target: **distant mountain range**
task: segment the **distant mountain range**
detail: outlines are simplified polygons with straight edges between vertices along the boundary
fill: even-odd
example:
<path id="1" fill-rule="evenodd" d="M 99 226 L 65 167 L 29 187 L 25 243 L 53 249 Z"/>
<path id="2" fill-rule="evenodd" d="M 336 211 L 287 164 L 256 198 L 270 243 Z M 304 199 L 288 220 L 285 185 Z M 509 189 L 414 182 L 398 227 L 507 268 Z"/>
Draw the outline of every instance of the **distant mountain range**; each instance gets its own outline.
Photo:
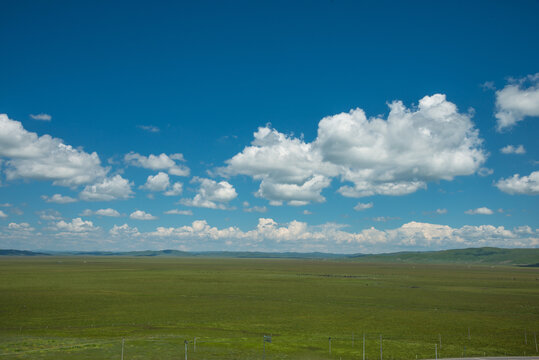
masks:
<path id="1" fill-rule="evenodd" d="M 174 250 L 115 252 L 94 251 L 86 252 L 61 252 L 45 251 L 37 252 L 21 250 L 0 250 L 0 256 L 116 256 L 139 257 L 173 257 L 236 258 L 274 258 L 297 259 L 327 259 L 362 262 L 411 263 L 450 264 L 474 264 L 497 265 L 513 265 L 531 267 L 539 267 L 539 248 L 517 249 L 507 249 L 487 247 L 475 248 L 434 251 L 412 252 L 403 252 L 379 254 L 336 254 L 315 252 L 311 253 L 283 252 L 229 252 L 223 251 L 189 252 Z"/>

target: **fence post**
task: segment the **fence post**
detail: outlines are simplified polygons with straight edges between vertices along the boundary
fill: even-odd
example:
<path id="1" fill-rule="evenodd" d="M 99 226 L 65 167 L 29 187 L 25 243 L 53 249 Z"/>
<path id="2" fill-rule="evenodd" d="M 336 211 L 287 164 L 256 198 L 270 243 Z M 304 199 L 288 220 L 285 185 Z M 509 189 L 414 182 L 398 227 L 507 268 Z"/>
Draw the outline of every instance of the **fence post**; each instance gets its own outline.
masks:
<path id="1" fill-rule="evenodd" d="M 121 360 L 125 359 L 124 358 L 124 340 L 126 339 L 122 339 L 122 343 L 121 354 Z"/>
<path id="2" fill-rule="evenodd" d="M 363 360 L 365 360 L 365 333 L 363 333 Z"/>
<path id="3" fill-rule="evenodd" d="M 435 342 L 435 360 L 439 359 L 438 358 L 437 349 L 437 345 Z"/>
<path id="4" fill-rule="evenodd" d="M 187 351 L 188 353 L 188 340 L 186 340 L 184 341 L 185 349 L 185 360 L 189 359 L 188 358 Z"/>
<path id="5" fill-rule="evenodd" d="M 380 360 L 383 360 L 383 355 L 382 340 L 382 335 L 380 335 Z"/>

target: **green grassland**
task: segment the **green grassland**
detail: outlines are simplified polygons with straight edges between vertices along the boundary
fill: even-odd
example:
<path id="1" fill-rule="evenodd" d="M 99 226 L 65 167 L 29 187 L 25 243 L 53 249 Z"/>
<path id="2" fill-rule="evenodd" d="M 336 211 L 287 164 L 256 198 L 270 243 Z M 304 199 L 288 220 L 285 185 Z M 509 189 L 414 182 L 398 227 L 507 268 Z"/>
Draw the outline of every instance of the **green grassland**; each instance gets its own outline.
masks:
<path id="1" fill-rule="evenodd" d="M 0 359 L 120 359 L 121 339 L 125 338 L 125 359 L 184 359 L 184 340 L 189 340 L 188 359 L 262 359 L 263 334 L 273 334 L 272 343 L 266 343 L 266 359 L 362 359 L 362 335 L 366 336 L 367 359 L 380 359 L 380 335 L 383 335 L 383 359 L 434 358 L 434 345 L 442 340 L 439 357 L 460 357 L 465 350 L 468 356 L 536 355 L 533 331 L 539 332 L 539 269 L 499 266 L 365 263 L 347 260 L 186 258 L 102 257 L 0 257 Z M 328 337 L 332 337 L 332 351 L 329 355 Z M 195 336 L 197 340 L 196 353 L 193 342 Z"/>

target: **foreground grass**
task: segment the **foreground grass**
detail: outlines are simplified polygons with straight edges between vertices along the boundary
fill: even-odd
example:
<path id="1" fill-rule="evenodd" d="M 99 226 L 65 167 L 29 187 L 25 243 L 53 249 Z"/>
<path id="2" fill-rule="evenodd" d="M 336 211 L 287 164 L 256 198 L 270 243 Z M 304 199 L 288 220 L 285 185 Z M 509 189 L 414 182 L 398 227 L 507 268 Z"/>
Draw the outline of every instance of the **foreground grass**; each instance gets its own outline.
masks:
<path id="1" fill-rule="evenodd" d="M 534 331 L 539 331 L 539 268 L 529 268 L 393 264 L 363 264 L 351 262 L 271 259 L 215 259 L 66 257 L 0 258 L 0 359 L 118 359 L 121 351 L 121 339 L 125 337 L 125 359 L 177 359 L 184 356 L 184 340 L 189 340 L 189 359 L 260 359 L 262 355 L 262 335 L 273 334 L 273 342 L 266 345 L 266 359 L 343 359 L 362 358 L 362 335 L 366 334 L 366 354 L 368 359 L 380 359 L 379 336 L 383 336 L 384 359 L 434 358 L 434 343 L 442 342 L 439 357 L 482 356 L 535 355 Z M 196 353 L 193 342 L 195 336 L 197 340 Z M 329 354 L 329 337 L 333 351 Z"/>

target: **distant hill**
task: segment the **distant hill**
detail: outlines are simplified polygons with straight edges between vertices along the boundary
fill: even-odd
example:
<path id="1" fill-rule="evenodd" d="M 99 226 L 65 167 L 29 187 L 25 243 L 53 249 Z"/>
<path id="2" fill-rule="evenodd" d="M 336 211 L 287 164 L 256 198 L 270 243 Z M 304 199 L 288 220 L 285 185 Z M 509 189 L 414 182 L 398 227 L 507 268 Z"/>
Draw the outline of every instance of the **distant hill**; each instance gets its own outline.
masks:
<path id="1" fill-rule="evenodd" d="M 0 256 L 47 256 L 49 255 L 45 253 L 35 252 L 22 250 L 4 249 L 6 250 L 0 249 Z"/>
<path id="2" fill-rule="evenodd" d="M 20 250 L 0 250 L 0 256 L 116 256 L 139 257 L 164 257 L 245 258 L 272 258 L 295 259 L 323 259 L 342 260 L 373 263 L 377 262 L 394 263 L 454 264 L 514 265 L 530 267 L 539 267 L 539 248 L 519 249 L 508 249 L 485 247 L 481 248 L 475 248 L 420 252 L 404 252 L 380 254 L 336 254 L 315 252 L 311 253 L 285 252 L 228 252 L 224 251 L 188 252 L 177 250 L 161 250 L 155 251 L 151 250 L 141 251 L 119 252 L 94 251 L 86 252 L 36 252 Z"/>
<path id="3" fill-rule="evenodd" d="M 362 262 L 380 262 L 403 263 L 458 264 L 475 264 L 498 265 L 517 265 L 536 266 L 539 261 L 539 248 L 517 249 L 511 249 L 487 247 L 481 248 L 474 248 L 447 250 L 428 252 L 405 252 L 382 254 L 358 256 L 356 260 Z"/>

